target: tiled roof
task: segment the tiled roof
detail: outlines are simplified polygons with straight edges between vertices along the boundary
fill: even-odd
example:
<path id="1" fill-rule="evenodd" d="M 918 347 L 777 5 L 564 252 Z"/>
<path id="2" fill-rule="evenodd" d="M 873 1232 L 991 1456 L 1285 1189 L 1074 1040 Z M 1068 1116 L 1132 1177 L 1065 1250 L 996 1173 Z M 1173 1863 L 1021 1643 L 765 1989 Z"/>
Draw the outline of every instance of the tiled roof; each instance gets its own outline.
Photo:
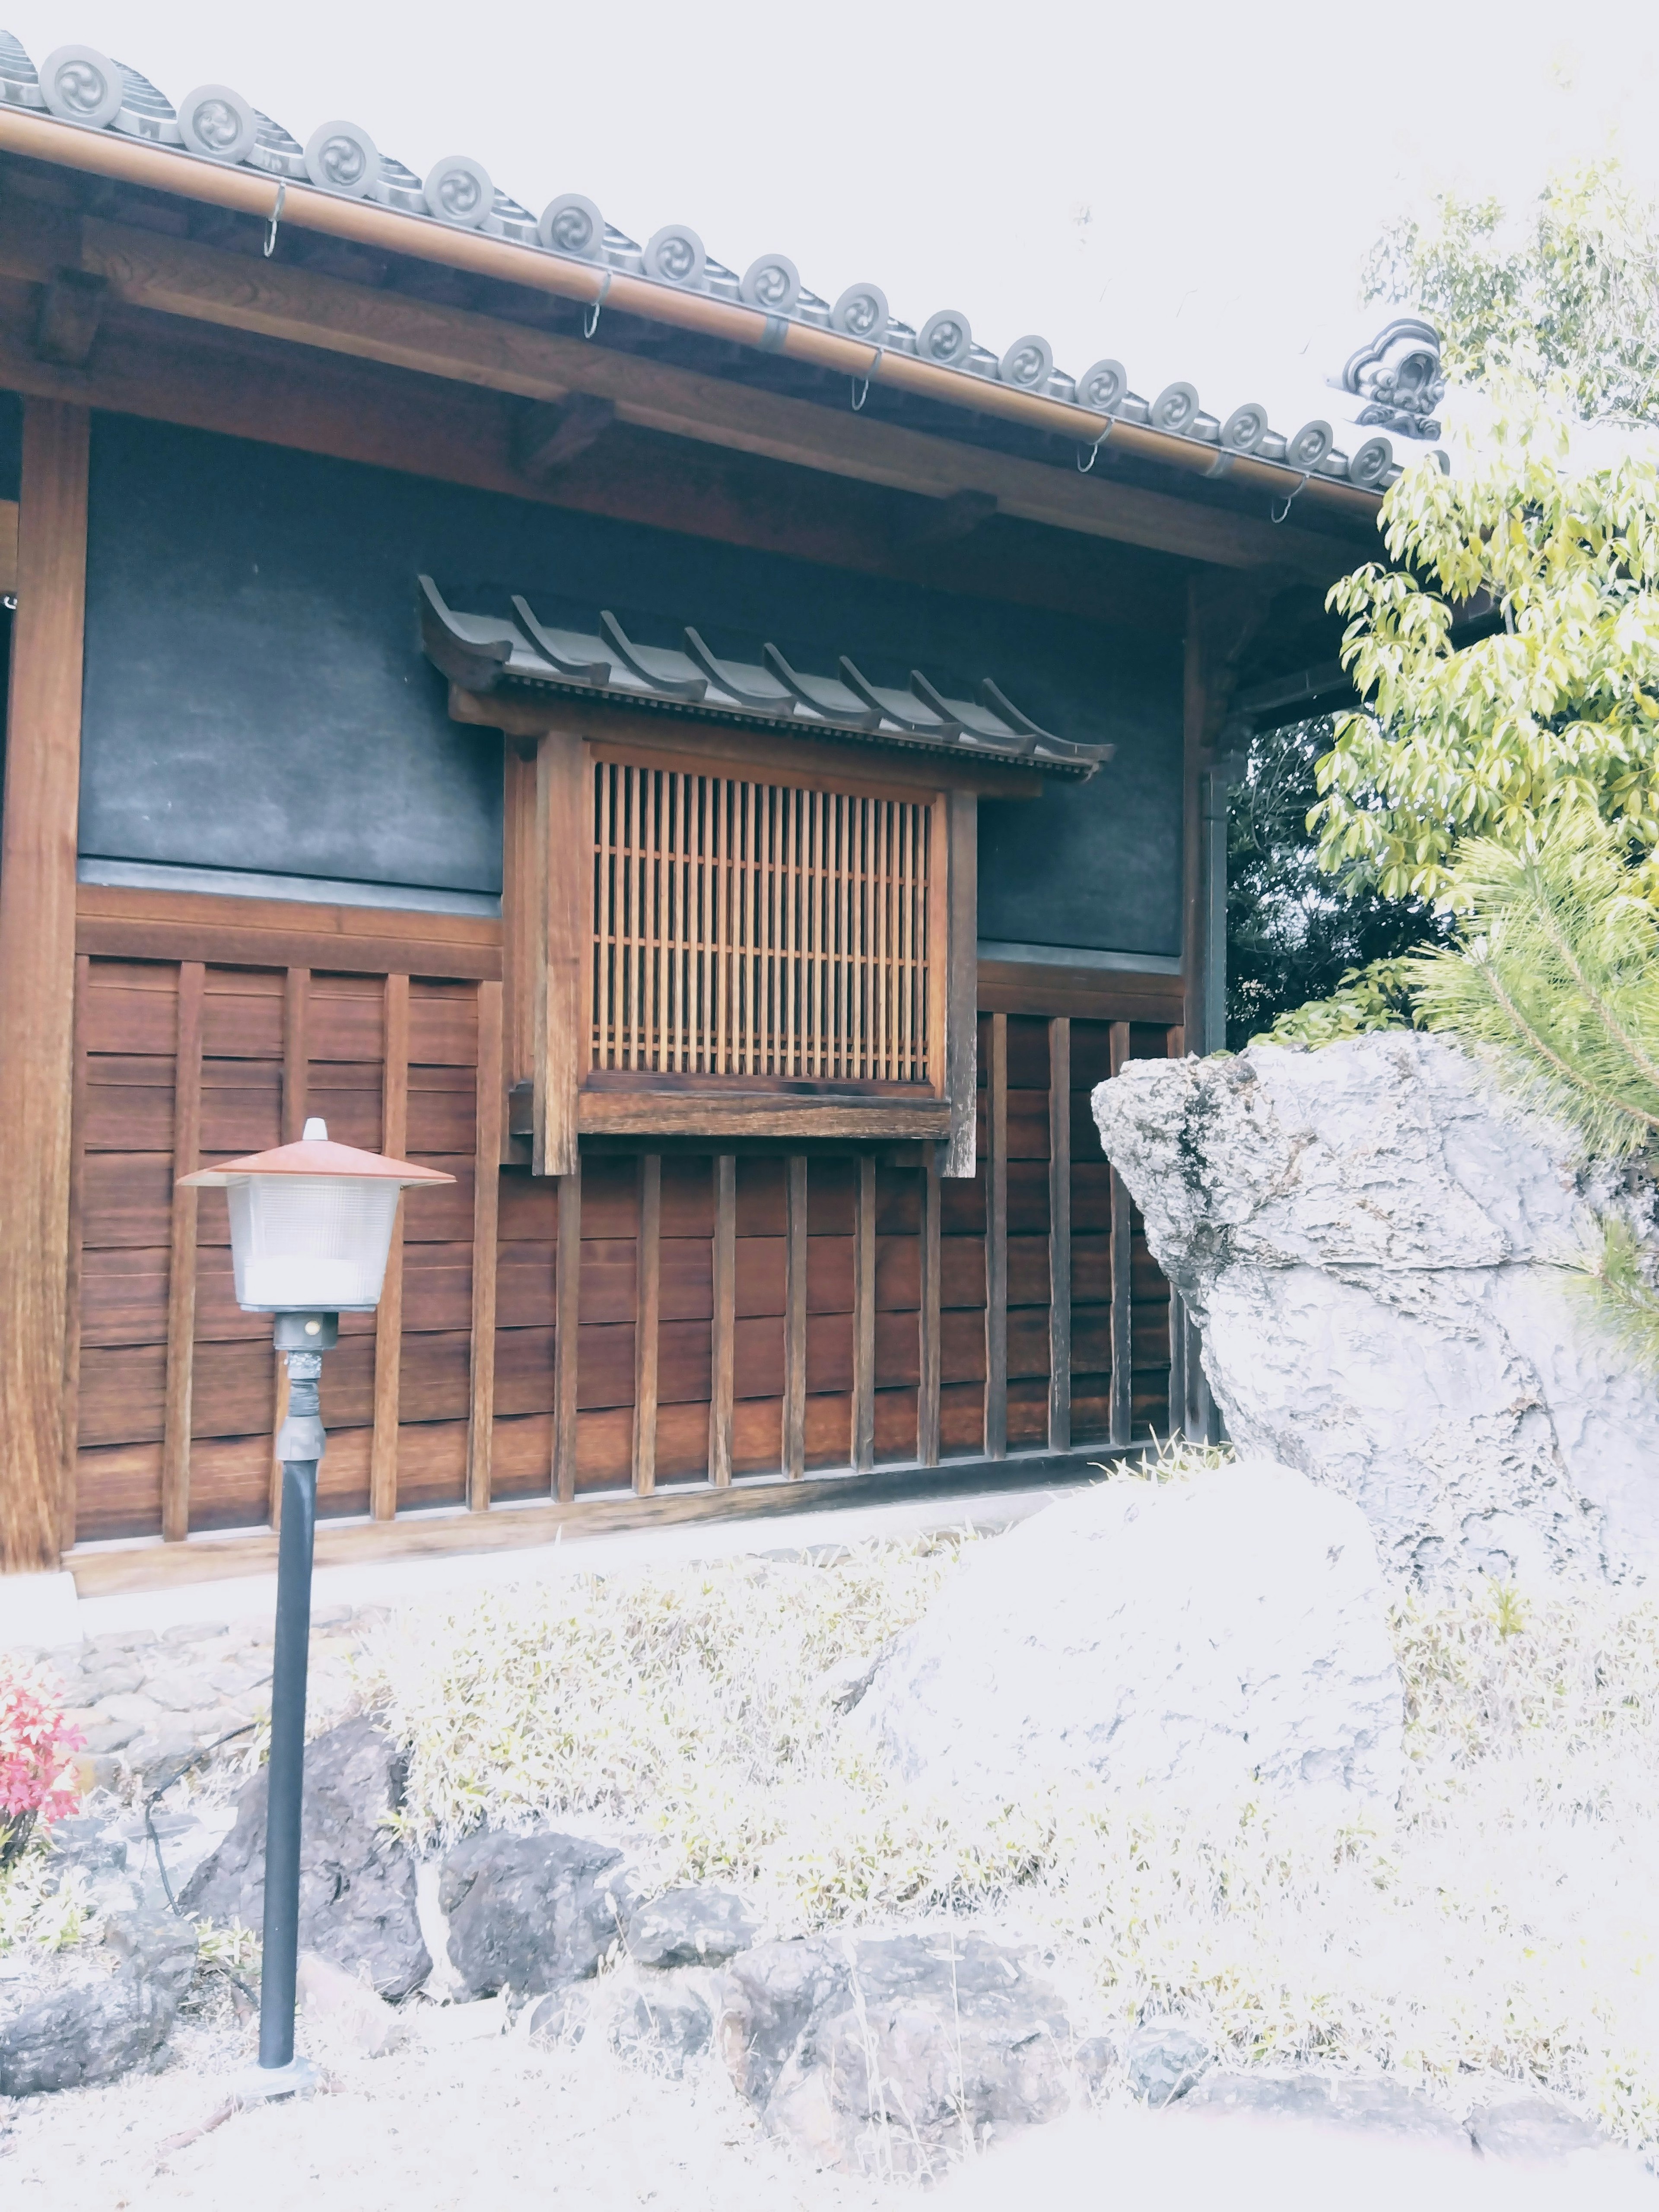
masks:
<path id="1" fill-rule="evenodd" d="M 1056 367 L 1048 341 L 1029 332 L 999 348 L 977 340 L 964 313 L 944 308 L 915 330 L 894 318 L 878 283 L 856 282 L 830 301 L 811 291 L 787 253 L 764 253 L 741 274 L 716 260 L 690 226 L 667 222 L 641 245 L 608 222 L 592 201 L 576 192 L 559 193 L 537 214 L 498 187 L 483 163 L 463 155 L 441 160 L 422 179 L 381 152 L 368 129 L 346 118 L 324 121 L 302 144 L 232 88 L 198 85 L 175 106 L 135 70 L 83 45 L 60 46 L 38 68 L 14 34 L 0 30 L 0 103 L 38 110 L 82 128 L 119 132 L 196 157 L 385 205 L 424 221 L 480 232 L 673 289 L 741 302 L 774 318 L 828 329 L 879 348 L 1213 448 L 1218 473 L 1243 454 L 1302 473 L 1380 491 L 1439 429 L 1431 415 L 1443 391 L 1437 333 L 1418 319 L 1397 319 L 1345 363 L 1307 410 L 1282 411 L 1276 423 L 1261 404 L 1212 404 L 1184 379 L 1139 392 L 1124 362 L 1103 356 L 1075 374 Z"/>
<path id="2" fill-rule="evenodd" d="M 918 670 L 909 672 L 908 688 L 872 683 L 848 657 L 840 656 L 835 676 L 798 671 L 774 643 L 761 643 L 753 659 L 714 653 L 694 626 L 675 627 L 678 642 L 670 647 L 632 637 L 613 612 L 566 613 L 544 623 L 522 594 L 511 599 L 516 621 L 451 610 L 431 576 L 421 575 L 418 586 L 422 643 L 429 660 L 463 690 L 483 694 L 504 690 L 605 696 L 617 703 L 744 725 L 938 752 L 980 753 L 1084 777 L 1112 756 L 1112 745 L 1074 743 L 1043 730 L 1013 705 L 988 677 L 981 681 L 972 699 L 946 695 Z"/>

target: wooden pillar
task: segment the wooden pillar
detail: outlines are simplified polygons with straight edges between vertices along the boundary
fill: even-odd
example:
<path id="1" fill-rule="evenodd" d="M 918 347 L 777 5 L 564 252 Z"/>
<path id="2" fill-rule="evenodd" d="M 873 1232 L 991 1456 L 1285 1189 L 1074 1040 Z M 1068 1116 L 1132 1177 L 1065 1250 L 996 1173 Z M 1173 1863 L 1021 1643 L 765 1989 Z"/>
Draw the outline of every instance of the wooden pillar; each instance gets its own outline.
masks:
<path id="1" fill-rule="evenodd" d="M 732 1476 L 735 1367 L 735 1299 L 736 1156 L 719 1154 L 714 1163 L 714 1220 L 712 1259 L 711 1381 L 708 1480 L 715 1487 L 729 1486 Z"/>
<path id="2" fill-rule="evenodd" d="M 1114 1167 L 1109 1183 L 1110 1223 L 1109 1247 L 1111 1296 L 1110 1321 L 1112 1359 L 1109 1408 L 1109 1442 L 1114 1446 L 1126 1446 L 1131 1440 L 1133 1418 L 1132 1204 L 1127 1184 Z M 1120 1022 L 1111 1024 L 1109 1042 L 1109 1073 L 1115 1077 L 1129 1057 L 1130 1024 Z"/>
<path id="3" fill-rule="evenodd" d="M 939 1464 L 941 1361 L 940 1350 L 941 1269 L 940 1223 L 942 1194 L 938 1162 L 931 1159 L 922 1171 L 921 1272 L 919 1328 L 918 1462 L 929 1468 Z"/>
<path id="4" fill-rule="evenodd" d="M 485 980 L 478 985 L 468 1443 L 467 1503 L 472 1511 L 488 1510 L 491 1502 L 500 1162 L 503 1133 L 503 985 Z"/>
<path id="5" fill-rule="evenodd" d="M 577 1390 L 581 1237 L 581 1182 L 580 1170 L 558 1178 L 556 1273 L 556 1328 L 552 1450 L 550 1485 L 554 1496 L 567 1504 L 574 1498 L 577 1440 Z"/>
<path id="6" fill-rule="evenodd" d="M 781 1470 L 787 1480 L 799 1480 L 805 1473 L 805 1438 L 806 1364 L 808 1161 L 805 1157 L 790 1157 L 787 1163 L 786 1196 L 786 1269 L 784 1333 L 784 1383 L 781 1417 Z"/>
<path id="7" fill-rule="evenodd" d="M 400 1196 L 375 1322 L 374 1425 L 370 1476 L 370 1512 L 374 1519 L 392 1519 L 397 1511 L 398 1465 L 403 1297 L 403 1200 Z M 401 1159 L 406 1148 L 410 1018 L 410 978 L 405 975 L 387 975 L 385 986 L 382 1152 Z"/>
<path id="8" fill-rule="evenodd" d="M 854 1470 L 867 1471 L 874 1465 L 875 1427 L 876 1287 L 876 1164 L 873 1158 L 864 1154 L 857 1161 L 854 1244 L 853 1377 L 851 1411 L 850 1462 Z"/>
<path id="9" fill-rule="evenodd" d="M 537 915 L 532 1167 L 535 1174 L 568 1176 L 578 1167 L 577 1096 L 580 1071 L 586 1062 L 581 1048 L 582 980 L 588 958 L 592 840 L 591 779 L 582 738 L 568 732 L 555 731 L 539 739 L 538 757 L 537 876 L 540 893 Z"/>
<path id="10" fill-rule="evenodd" d="M 660 1288 L 660 1220 L 661 1201 L 660 1156 L 647 1154 L 641 1157 L 639 1174 L 639 1206 L 636 1264 L 635 1394 L 632 1458 L 632 1486 L 635 1495 L 653 1495 L 655 1485 Z"/>
<path id="11" fill-rule="evenodd" d="M 1049 1110 L 1049 1384 L 1047 1440 L 1050 1451 L 1069 1450 L 1071 1443 L 1072 1300 L 1071 1223 L 1071 1070 L 1069 1018 L 1051 1018 L 1048 1026 Z"/>
<path id="12" fill-rule="evenodd" d="M 1007 1015 L 999 1012 L 991 1016 L 991 1042 L 988 1090 L 988 1160 L 986 1165 L 986 1373 L 984 1416 L 984 1454 L 989 1459 L 1001 1459 L 1006 1455 L 1007 1319 Z"/>
<path id="13" fill-rule="evenodd" d="M 0 1566 L 8 1571 L 51 1570 L 59 1560 L 61 1483 L 65 1456 L 64 1389 L 67 1336 L 76 902 L 89 419 L 85 408 L 32 398 L 24 399 L 16 615 L 13 632 L 0 866 L 0 1122 L 7 1148 L 6 1174 L 0 1180 Z"/>
<path id="14" fill-rule="evenodd" d="M 975 1173 L 977 1046 L 977 797 L 972 793 L 951 792 L 941 811 L 948 817 L 948 957 L 946 988 L 945 1065 L 946 1088 L 951 1105 L 951 1124 L 942 1167 L 944 1176 L 970 1180 Z"/>
<path id="15" fill-rule="evenodd" d="M 161 1532 L 165 1541 L 181 1541 L 188 1534 L 190 1464 L 197 1268 L 197 1190 L 179 1188 L 179 1178 L 194 1173 L 199 1165 L 201 1117 L 204 967 L 201 962 L 184 961 L 179 973 L 173 1106 L 173 1146 L 161 1479 Z"/>

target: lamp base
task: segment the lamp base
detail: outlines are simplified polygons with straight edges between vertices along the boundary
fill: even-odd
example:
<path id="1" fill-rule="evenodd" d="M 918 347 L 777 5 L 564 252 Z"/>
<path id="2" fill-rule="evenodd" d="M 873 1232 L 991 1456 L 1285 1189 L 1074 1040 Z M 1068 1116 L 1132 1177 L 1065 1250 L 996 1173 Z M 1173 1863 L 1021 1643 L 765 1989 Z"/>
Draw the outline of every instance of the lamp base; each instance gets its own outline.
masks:
<path id="1" fill-rule="evenodd" d="M 255 2064 L 243 2069 L 228 2077 L 225 2084 L 228 2099 L 242 2106 L 269 2100 L 316 2094 L 323 2086 L 323 2074 L 308 2058 L 297 2055 L 284 2066 L 267 2068 Z"/>

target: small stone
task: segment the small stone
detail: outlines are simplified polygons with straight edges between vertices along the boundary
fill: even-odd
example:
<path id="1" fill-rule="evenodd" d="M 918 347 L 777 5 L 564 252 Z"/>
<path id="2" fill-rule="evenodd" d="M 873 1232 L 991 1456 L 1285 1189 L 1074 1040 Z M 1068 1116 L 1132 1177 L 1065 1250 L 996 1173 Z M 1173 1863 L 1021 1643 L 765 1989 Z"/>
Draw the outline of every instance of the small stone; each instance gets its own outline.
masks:
<path id="1" fill-rule="evenodd" d="M 1097 2090 L 1117 2069 L 1120 2063 L 1118 2049 L 1111 2038 L 1097 2036 L 1080 2040 L 1072 2054 L 1073 2065 L 1085 2085 L 1092 2090 Z"/>
<path id="2" fill-rule="evenodd" d="M 191 1622 L 177 1624 L 163 1632 L 161 1639 L 164 1644 L 172 1645 L 195 1644 L 225 1636 L 229 1632 L 226 1624 Z"/>
<path id="3" fill-rule="evenodd" d="M 1214 2063 L 1209 2040 L 1177 2020 L 1156 2020 L 1137 2028 L 1128 2039 L 1124 2058 L 1130 2083 L 1136 2095 L 1153 2108 L 1162 2108 L 1187 2094 Z"/>
<path id="4" fill-rule="evenodd" d="M 127 1844 L 94 1816 L 75 1815 L 58 1820 L 51 1830 L 50 1841 L 54 1862 L 67 1867 L 78 1867 L 88 1872 L 125 1872 L 128 1863 Z"/>
<path id="5" fill-rule="evenodd" d="M 113 1654 L 137 1651 L 156 1644 L 159 1639 L 155 1631 L 143 1629 L 106 1632 L 87 1639 L 87 1648 L 91 1651 Z"/>
<path id="6" fill-rule="evenodd" d="M 151 1677 L 147 1686 L 148 1695 L 155 1705 L 165 1711 L 181 1714 L 195 1712 L 202 1705 L 203 1679 L 198 1673 L 157 1672 Z"/>
<path id="7" fill-rule="evenodd" d="M 1484 2156 L 1504 2160 L 1557 2160 L 1583 2153 L 1599 2153 L 1612 2148 L 1602 2131 L 1564 2100 L 1547 2094 L 1535 2094 L 1478 2105 L 1465 2123 L 1474 2148 Z"/>
<path id="8" fill-rule="evenodd" d="M 689 1886 L 668 1891 L 638 1908 L 627 1924 L 627 1949 L 637 1965 L 656 1969 L 713 1965 L 729 1960 L 754 1942 L 759 1923 L 738 1896 L 716 1888 Z"/>
<path id="9" fill-rule="evenodd" d="M 103 1700 L 103 1708 L 112 1720 L 131 1721 L 140 1726 L 149 1726 L 159 1720 L 161 1709 L 150 1697 L 137 1692 L 117 1694 Z"/>
<path id="10" fill-rule="evenodd" d="M 619 2053 L 677 2079 L 683 2075 L 687 2063 L 709 2049 L 713 2036 L 713 2016 L 702 1995 L 670 1977 L 634 1993 L 621 2004 L 611 2023 L 611 2043 Z"/>
<path id="11" fill-rule="evenodd" d="M 296 1981 L 297 1999 L 307 2020 L 315 2024 L 328 2039 L 356 2057 L 380 2057 L 401 2039 L 402 2021 L 397 2010 L 360 1978 L 308 1950 L 299 1954 Z"/>

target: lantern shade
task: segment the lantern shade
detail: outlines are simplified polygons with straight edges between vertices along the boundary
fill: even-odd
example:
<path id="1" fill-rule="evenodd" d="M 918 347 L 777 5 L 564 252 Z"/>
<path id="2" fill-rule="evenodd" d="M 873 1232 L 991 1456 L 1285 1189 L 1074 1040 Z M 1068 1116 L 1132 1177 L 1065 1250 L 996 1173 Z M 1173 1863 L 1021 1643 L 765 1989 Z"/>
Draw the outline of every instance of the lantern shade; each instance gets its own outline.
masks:
<path id="1" fill-rule="evenodd" d="M 331 1142 L 321 1121 L 310 1121 L 300 1141 L 180 1177 L 183 1186 L 227 1189 L 237 1303 L 246 1311 L 371 1311 L 379 1303 L 401 1190 L 407 1185 L 453 1182 L 447 1173 Z"/>

